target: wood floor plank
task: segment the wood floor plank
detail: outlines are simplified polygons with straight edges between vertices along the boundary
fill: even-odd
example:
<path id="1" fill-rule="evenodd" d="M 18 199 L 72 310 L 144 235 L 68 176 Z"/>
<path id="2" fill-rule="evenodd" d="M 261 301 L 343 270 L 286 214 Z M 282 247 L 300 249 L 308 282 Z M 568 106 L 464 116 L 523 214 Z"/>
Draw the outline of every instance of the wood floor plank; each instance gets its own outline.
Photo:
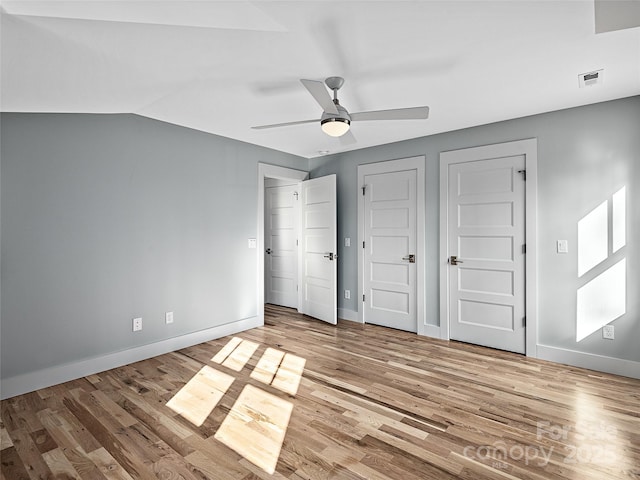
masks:
<path id="1" fill-rule="evenodd" d="M 48 465 L 56 479 L 66 480 L 73 479 L 81 480 L 82 478 L 77 470 L 76 470 L 67 457 L 60 449 L 56 448 L 56 449 L 43 453 L 43 458 Z"/>
<path id="2" fill-rule="evenodd" d="M 2 473 L 7 479 L 16 480 L 30 480 L 30 476 L 27 472 L 27 467 L 18 454 L 15 447 L 11 446 L 1 451 L 0 466 Z"/>
<path id="3" fill-rule="evenodd" d="M 448 479 L 483 480 L 640 479 L 640 380 L 551 363 L 467 344 L 426 338 L 386 328 L 341 321 L 333 327 L 285 308 L 267 305 L 265 309 L 265 326 L 5 400 L 0 403 L 0 480 L 47 478 L 70 479 L 301 480 L 321 479 L 444 480 Z M 182 405 L 185 412 L 205 412 L 202 425 L 197 426 L 171 409 L 171 400 L 205 367 L 218 369 L 231 380 L 229 388 L 211 397 L 209 383 Z M 280 413 L 278 401 L 292 406 L 288 425 L 271 420 Z M 235 452 L 215 436 L 234 439 Z M 242 426 L 227 427 L 235 416 Z M 245 408 L 231 414 L 239 401 Z M 285 359 L 300 359 L 295 365 Z"/>

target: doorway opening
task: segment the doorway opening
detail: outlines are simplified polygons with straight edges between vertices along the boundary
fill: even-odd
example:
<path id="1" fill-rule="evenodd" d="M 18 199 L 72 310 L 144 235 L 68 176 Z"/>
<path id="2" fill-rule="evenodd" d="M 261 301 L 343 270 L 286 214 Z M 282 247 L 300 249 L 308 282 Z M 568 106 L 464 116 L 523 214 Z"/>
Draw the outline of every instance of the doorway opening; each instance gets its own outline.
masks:
<path id="1" fill-rule="evenodd" d="M 301 313 L 332 324 L 337 324 L 337 226 L 336 174 L 329 175 L 307 180 L 308 173 L 259 163 L 258 214 L 258 284 L 257 298 L 259 319 L 264 323 L 264 302 L 266 298 L 274 304 L 294 307 Z M 297 259 L 297 268 L 292 267 Z M 297 217 L 299 227 L 295 227 Z"/>
<path id="2" fill-rule="evenodd" d="M 264 305 L 266 300 L 265 289 L 265 258 L 266 254 L 265 239 L 265 199 L 266 189 L 272 186 L 283 185 L 296 185 L 300 182 L 308 178 L 308 172 L 277 166 L 260 163 L 258 165 L 258 196 L 257 219 L 258 223 L 257 232 L 257 289 L 256 293 L 258 316 L 260 322 L 264 324 Z"/>

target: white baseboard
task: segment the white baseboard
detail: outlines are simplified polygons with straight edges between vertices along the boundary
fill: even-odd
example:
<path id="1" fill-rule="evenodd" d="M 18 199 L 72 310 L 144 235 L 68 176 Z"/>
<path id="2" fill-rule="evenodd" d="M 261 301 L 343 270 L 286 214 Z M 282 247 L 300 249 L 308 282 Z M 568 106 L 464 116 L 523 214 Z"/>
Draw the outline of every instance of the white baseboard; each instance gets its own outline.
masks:
<path id="1" fill-rule="evenodd" d="M 264 325 L 257 316 L 218 326 L 126 350 L 67 364 L 51 367 L 37 371 L 2 379 L 0 398 L 4 399 L 62 383 L 153 357 L 250 329 Z"/>
<path id="2" fill-rule="evenodd" d="M 356 322 L 361 323 L 358 317 L 358 312 L 353 310 L 348 309 L 338 308 L 338 318 L 341 319 L 352 321 Z"/>
<path id="3" fill-rule="evenodd" d="M 615 374 L 640 379 L 640 362 L 633 361 L 592 354 L 537 344 L 537 358 L 555 362 L 589 369 L 597 371 Z"/>

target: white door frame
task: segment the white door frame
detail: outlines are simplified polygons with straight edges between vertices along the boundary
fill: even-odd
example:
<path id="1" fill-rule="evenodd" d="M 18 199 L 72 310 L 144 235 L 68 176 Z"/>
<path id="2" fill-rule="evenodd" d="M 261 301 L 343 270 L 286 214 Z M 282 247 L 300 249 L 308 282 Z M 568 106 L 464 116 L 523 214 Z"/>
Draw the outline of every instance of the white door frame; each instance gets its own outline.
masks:
<path id="1" fill-rule="evenodd" d="M 526 180 L 525 185 L 525 234 L 526 252 L 525 265 L 526 275 L 525 280 L 526 356 L 537 357 L 537 216 L 537 138 L 444 152 L 440 154 L 440 259 L 438 263 L 440 270 L 440 339 L 450 340 L 449 315 L 449 269 L 447 261 L 449 257 L 448 224 L 448 205 L 449 165 L 486 159 L 521 155 L 525 155 Z"/>
<path id="2" fill-rule="evenodd" d="M 258 319 L 261 325 L 264 325 L 264 252 L 264 220 L 265 178 L 273 178 L 287 180 L 291 180 L 299 182 L 307 179 L 309 175 L 308 172 L 272 165 L 262 163 L 258 163 L 258 191 L 257 214 L 257 288 L 256 292 L 257 310 Z"/>
<path id="3" fill-rule="evenodd" d="M 388 173 L 396 171 L 416 170 L 417 188 L 416 192 L 417 214 L 416 233 L 416 307 L 417 335 L 426 335 L 425 298 L 424 290 L 425 279 L 425 155 L 358 165 L 358 205 L 357 209 L 358 227 L 358 301 L 361 305 L 364 292 L 364 250 L 361 245 L 364 240 L 364 198 L 362 194 L 363 180 L 365 175 L 380 173 Z M 362 306 L 358 309 L 358 321 L 364 324 L 364 313 Z"/>

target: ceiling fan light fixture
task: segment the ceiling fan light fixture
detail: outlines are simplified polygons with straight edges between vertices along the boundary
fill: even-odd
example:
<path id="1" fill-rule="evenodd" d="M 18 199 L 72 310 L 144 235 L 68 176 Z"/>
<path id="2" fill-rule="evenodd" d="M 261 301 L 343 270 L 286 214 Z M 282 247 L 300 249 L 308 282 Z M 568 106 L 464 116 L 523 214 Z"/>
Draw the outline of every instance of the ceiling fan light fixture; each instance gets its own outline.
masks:
<path id="1" fill-rule="evenodd" d="M 349 131 L 350 127 L 350 120 L 345 118 L 335 117 L 326 118 L 321 121 L 321 127 L 324 133 L 330 136 L 335 137 L 339 137 L 343 135 Z"/>

